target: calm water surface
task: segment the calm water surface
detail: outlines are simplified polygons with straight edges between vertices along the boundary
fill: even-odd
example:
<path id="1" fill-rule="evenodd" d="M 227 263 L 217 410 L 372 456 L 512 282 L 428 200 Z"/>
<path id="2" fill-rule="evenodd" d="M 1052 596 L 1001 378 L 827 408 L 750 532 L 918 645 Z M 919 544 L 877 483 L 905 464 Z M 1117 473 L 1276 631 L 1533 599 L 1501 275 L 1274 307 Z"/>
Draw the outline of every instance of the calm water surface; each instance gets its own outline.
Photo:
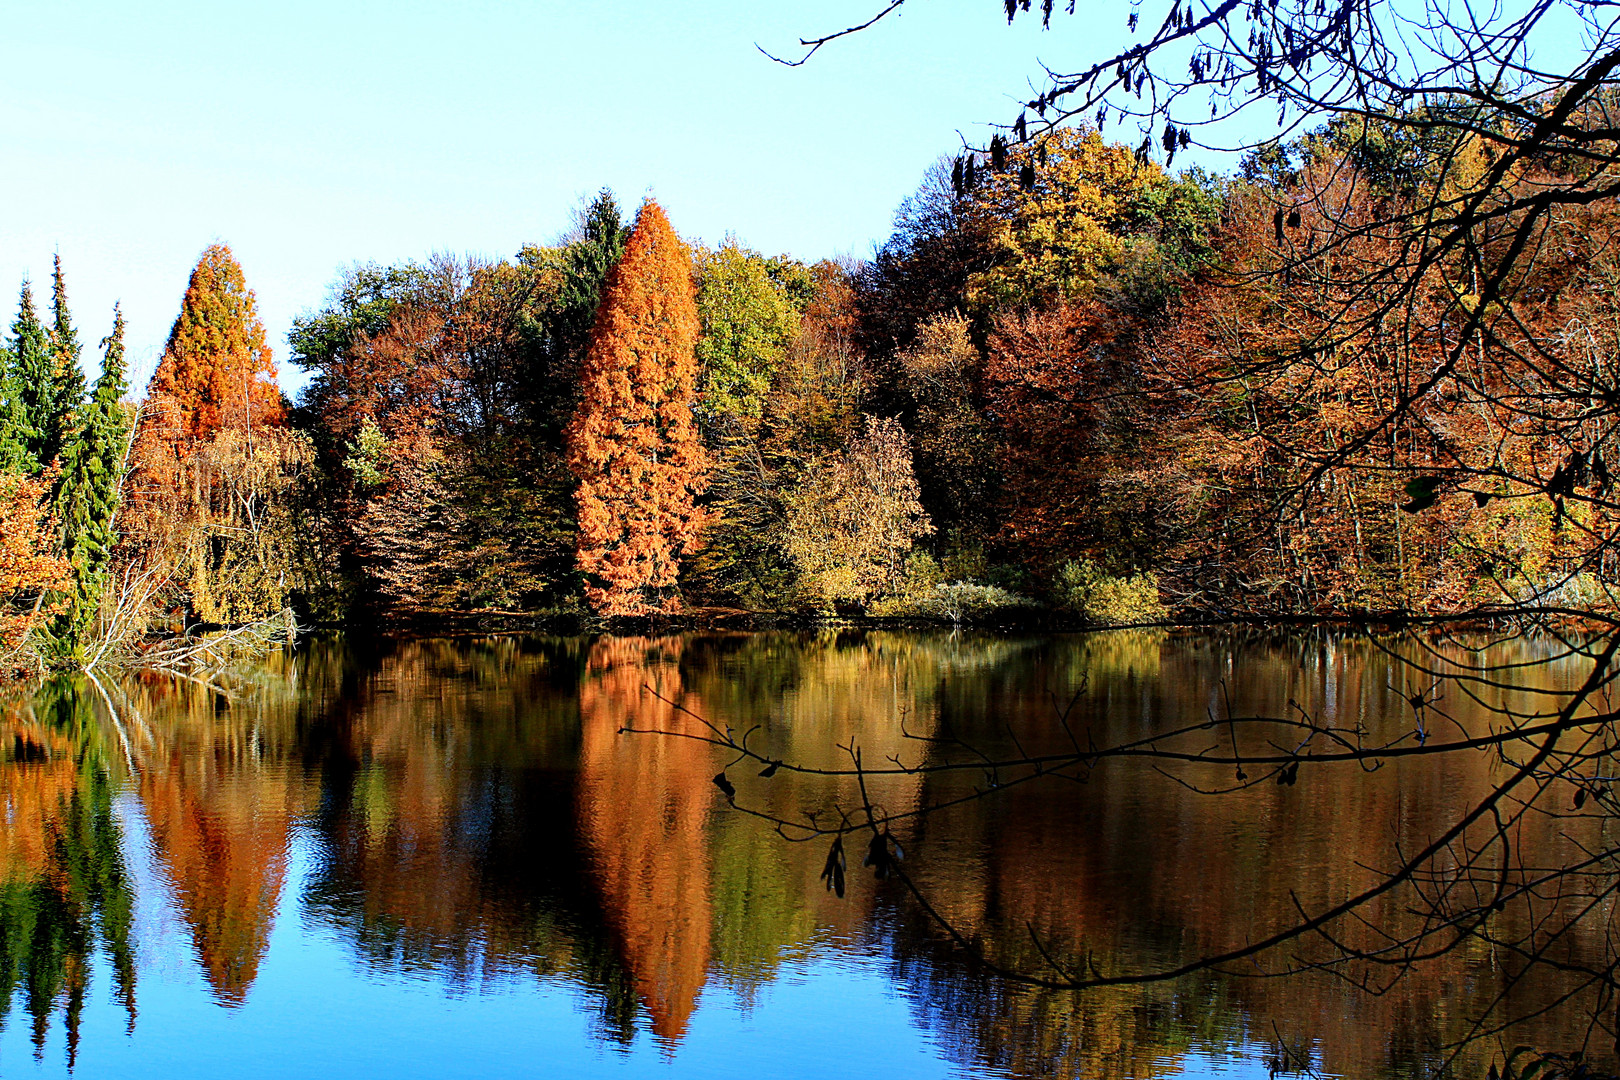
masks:
<path id="1" fill-rule="evenodd" d="M 219 689 L 175 678 L 75 680 L 0 704 L 0 1077 L 155 1077 L 884 1076 L 1261 1077 L 1280 1037 L 1329 1075 L 1412 1074 L 1502 985 L 1496 957 L 1463 950 L 1373 999 L 1336 982 L 1214 977 L 1085 994 L 1016 989 L 987 976 L 892 882 L 874 882 L 852 848 L 849 894 L 840 900 L 819 883 L 826 842 L 786 843 L 758 820 L 729 809 L 711 779 L 727 758 L 696 740 L 620 733 L 625 726 L 696 731 L 694 714 L 754 735 L 769 756 L 836 768 L 848 762 L 838 745 L 859 744 L 866 762 L 928 754 L 921 737 L 999 748 L 1053 749 L 1063 736 L 1053 703 L 1078 697 L 1069 721 L 1103 743 L 1203 719 L 1211 709 L 1287 713 L 1291 702 L 1339 725 L 1392 733 L 1411 723 L 1412 674 L 1368 642 L 1325 637 L 1119 633 L 1030 638 L 874 633 L 310 642 Z M 1101 768 L 1087 782 L 1028 785 L 920 819 L 901 831 L 908 868 L 953 927 L 1001 962 L 1036 970 L 1032 930 L 1052 953 L 1116 972 L 1171 964 L 1246 941 L 1352 893 L 1402 844 L 1421 847 L 1491 781 L 1493 763 L 1483 756 L 1304 775 L 1299 782 L 1211 798 L 1138 765 Z M 786 816 L 859 807 L 852 782 L 732 768 L 741 803 Z M 986 782 L 973 773 L 887 780 L 872 797 L 890 813 L 936 804 Z M 1554 1013 L 1525 1033 L 1553 1049 L 1578 1036 L 1580 1016 Z M 1521 641 L 1495 647 L 1498 658 L 1533 658 L 1541 646 Z M 1541 676 L 1563 685 L 1585 673 L 1570 663 Z"/>

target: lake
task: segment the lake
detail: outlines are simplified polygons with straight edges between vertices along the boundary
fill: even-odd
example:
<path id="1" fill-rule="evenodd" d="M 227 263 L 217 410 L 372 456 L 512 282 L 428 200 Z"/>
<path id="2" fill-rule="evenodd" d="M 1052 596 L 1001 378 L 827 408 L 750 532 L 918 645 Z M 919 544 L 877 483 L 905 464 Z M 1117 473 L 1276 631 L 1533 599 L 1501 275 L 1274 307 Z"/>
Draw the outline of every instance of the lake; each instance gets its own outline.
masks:
<path id="1" fill-rule="evenodd" d="M 856 747 L 865 767 L 1055 753 L 1079 737 L 1101 747 L 1231 715 L 1301 715 L 1394 744 L 1418 729 L 1486 731 L 1494 698 L 1574 687 L 1590 667 L 1549 640 L 1462 641 L 1239 631 L 1028 636 L 848 631 L 651 637 L 315 638 L 218 680 L 159 675 L 78 677 L 0 700 L 0 1077 L 720 1077 L 1262 1076 L 1305 1069 L 1330 1075 L 1414 1075 L 1446 1060 L 1480 1017 L 1531 1017 L 1500 1040 L 1556 1050 L 1614 1045 L 1589 1022 L 1611 1000 L 1557 972 L 1520 978 L 1517 957 L 1472 939 L 1410 970 L 1275 972 L 1373 941 L 1416 918 L 1410 892 L 1388 895 L 1329 942 L 1313 935 L 1270 956 L 1176 979 L 1079 991 L 1018 984 L 989 968 L 1039 974 L 1159 972 L 1254 940 L 1351 895 L 1447 828 L 1505 773 L 1491 751 L 1317 767 L 1233 791 L 1231 767 L 1124 760 L 1015 785 L 1010 770 L 887 771 L 862 784 L 847 772 Z M 823 885 L 830 840 L 771 823 L 863 821 L 866 806 L 891 817 L 908 885 L 861 866 L 868 835 L 850 837 L 844 897 Z M 1515 857 L 1537 865 L 1605 840 L 1612 826 L 1600 813 L 1576 822 L 1529 817 L 1514 832 Z M 1475 697 L 1412 666 L 1477 659 L 1521 663 L 1520 690 Z M 1570 965 L 1609 955 L 1607 891 L 1558 944 Z M 788 766 L 771 775 L 702 740 L 705 720 Z M 1495 1043 L 1462 1046 L 1458 1068 L 1481 1077 Z M 713 780 L 723 767 L 741 811 Z"/>

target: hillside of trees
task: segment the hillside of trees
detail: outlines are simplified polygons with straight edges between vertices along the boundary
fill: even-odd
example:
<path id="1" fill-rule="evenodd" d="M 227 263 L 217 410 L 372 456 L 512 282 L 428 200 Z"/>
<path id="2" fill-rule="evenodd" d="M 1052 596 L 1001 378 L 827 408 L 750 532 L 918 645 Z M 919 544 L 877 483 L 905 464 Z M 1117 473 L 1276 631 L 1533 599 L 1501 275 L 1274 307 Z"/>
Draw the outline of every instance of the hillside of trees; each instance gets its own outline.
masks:
<path id="1" fill-rule="evenodd" d="M 1372 269 L 1403 260 L 1414 226 L 1400 211 L 1479 184 L 1512 193 L 1553 189 L 1576 163 L 1549 152 L 1499 176 L 1491 138 L 1434 124 L 1425 140 L 1357 118 L 1251 154 L 1234 176 L 1169 170 L 1082 124 L 939 162 L 897 211 L 893 235 L 867 261 L 805 263 L 726 240 L 714 249 L 684 241 L 651 199 L 628 221 L 606 190 L 579 210 L 569 235 L 499 262 L 449 256 L 342 270 L 323 305 L 296 320 L 284 361 L 308 373 L 306 389 L 288 402 L 242 269 L 223 245 L 203 252 L 151 383 L 127 386 L 120 317 L 88 385 L 59 260 L 46 306 L 25 282 L 0 362 L 0 668 L 95 666 L 154 633 L 296 613 L 302 621 L 422 619 L 480 613 L 615 617 L 714 610 L 917 617 L 956 622 L 1040 614 L 1099 625 L 1218 615 L 1612 608 L 1610 396 L 1617 348 L 1615 211 L 1608 201 L 1559 205 L 1541 215 L 1534 251 L 1486 296 L 1455 287 L 1479 251 L 1511 242 L 1510 215 L 1425 265 L 1398 305 L 1379 295 Z"/>

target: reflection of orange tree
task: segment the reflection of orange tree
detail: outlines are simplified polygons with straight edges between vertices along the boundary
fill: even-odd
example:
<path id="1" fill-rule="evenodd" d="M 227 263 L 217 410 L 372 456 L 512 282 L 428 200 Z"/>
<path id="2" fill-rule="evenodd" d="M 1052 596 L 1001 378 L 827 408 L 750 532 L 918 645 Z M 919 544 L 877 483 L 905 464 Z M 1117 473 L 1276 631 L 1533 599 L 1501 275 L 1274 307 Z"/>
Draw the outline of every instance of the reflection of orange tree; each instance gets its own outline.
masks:
<path id="1" fill-rule="evenodd" d="M 286 868 L 286 819 L 273 799 L 267 807 L 259 804 L 254 784 L 216 776 L 206 762 L 188 762 L 177 754 L 141 780 L 140 794 L 151 824 L 156 848 L 170 874 L 208 979 L 222 1004 L 241 1005 L 258 971 L 268 940 Z"/>
<path id="2" fill-rule="evenodd" d="M 739 730 L 759 725 L 749 743 L 770 757 L 835 768 L 849 761 L 839 746 L 856 743 L 877 761 L 917 744 L 905 738 L 902 728 L 917 736 L 934 732 L 942 691 L 958 675 L 986 668 L 1020 647 L 1001 640 L 913 634 L 830 632 L 798 635 L 708 635 L 684 639 L 680 668 L 688 704 L 700 697 L 706 720 Z M 825 890 L 818 879 L 826 852 L 822 844 L 783 844 L 766 824 L 750 816 L 722 812 L 708 827 L 712 869 L 711 970 L 746 1002 L 789 960 L 807 957 L 819 939 L 857 940 L 870 931 L 877 895 L 868 876 L 854 875 L 844 900 Z M 728 773 L 745 803 L 786 815 L 807 809 L 828 822 L 861 806 L 855 781 L 784 772 L 767 779 L 741 767 Z M 896 813 L 915 808 L 922 785 L 887 784 L 883 805 Z M 634 719 L 640 731 L 662 717 L 651 709 Z M 657 741 L 658 736 L 638 735 L 637 741 Z"/>
<path id="3" fill-rule="evenodd" d="M 643 1014 L 666 1047 L 681 1038 L 707 978 L 723 979 L 743 997 L 822 943 L 883 937 L 925 1022 L 959 1061 L 1008 1071 L 1143 1077 L 1185 1066 L 1185 1054 L 1282 1036 L 1310 1047 L 1328 1072 L 1418 1071 L 1504 988 L 1517 997 L 1500 1011 L 1519 1016 L 1560 995 L 1554 978 L 1514 980 L 1510 953 L 1471 943 L 1371 999 L 1341 980 L 1233 980 L 1212 972 L 1177 982 L 1075 992 L 1015 987 L 986 976 L 983 958 L 1026 971 L 1049 971 L 1041 946 L 1073 971 L 1088 956 L 1104 974 L 1162 969 L 1233 945 L 1352 893 L 1398 843 L 1408 849 L 1441 828 L 1494 777 L 1490 754 L 1390 763 L 1371 778 L 1329 766 L 1212 800 L 1124 760 L 1095 771 L 1085 783 L 1010 788 L 996 798 L 897 822 L 908 872 L 975 951 L 962 950 L 858 866 L 863 845 L 850 844 L 850 893 L 839 901 L 816 882 L 826 843 L 780 844 L 757 819 L 729 812 L 707 822 L 721 760 L 693 740 L 617 734 L 623 727 L 693 730 L 677 703 L 735 730 L 761 725 L 749 743 L 771 760 L 838 769 L 852 741 L 875 763 L 890 755 L 949 754 L 954 744 L 905 741 L 900 728 L 985 749 L 1043 753 L 1067 744 L 1046 691 L 1062 698 L 1087 681 L 1074 719 L 1105 746 L 1202 709 L 1221 681 L 1235 702 L 1269 714 L 1293 702 L 1383 740 L 1402 730 L 1411 674 L 1366 642 L 1257 636 L 1187 642 L 1148 632 L 1027 641 L 960 635 L 844 633 L 549 642 L 513 638 L 389 643 L 367 670 L 313 642 L 296 669 L 303 723 L 271 697 L 227 706 L 205 689 L 170 681 L 130 691 L 143 710 L 126 724 L 158 845 L 215 986 L 243 993 L 262 952 L 282 874 L 286 823 L 318 801 L 296 779 L 300 753 L 324 755 L 320 824 L 328 856 L 305 899 L 374 962 L 475 978 L 512 974 L 569 979 L 602 996 L 608 1033 L 628 1038 Z M 0 730 L 0 794 L 49 809 L 72 784 L 61 755 L 81 738 L 72 713 L 53 721 L 36 707 L 21 741 Z M 756 765 L 728 769 L 743 804 L 790 814 L 810 808 L 829 821 L 861 805 L 854 777 L 780 770 L 761 778 Z M 879 812 L 910 814 L 983 782 L 979 771 L 871 777 Z M 53 855 L 50 830 L 19 828 L 0 835 L 0 867 L 61 864 L 72 889 L 81 856 Z M 1551 818 L 1520 827 L 1515 846 L 1527 863 L 1556 863 L 1587 823 Z M 1523 1028 L 1538 1045 L 1569 1046 L 1568 1012 Z M 57 1005 L 73 974 L 71 948 L 58 953 Z M 1231 779 L 1231 769 L 1197 764 L 1183 778 Z M 1399 930 L 1402 910 L 1368 909 L 1381 928 Z M 1581 674 L 1574 664 L 1539 668 L 1555 684 Z M 1510 906 L 1491 925 L 1505 939 L 1521 914 Z M 255 799 L 267 805 L 257 824 L 245 820 Z"/>
<path id="4" fill-rule="evenodd" d="M 119 831 L 111 806 L 113 783 L 101 742 L 101 731 L 74 682 L 59 680 L 42 688 L 30 703 L 0 706 L 0 845 L 0 1027 L 19 987 L 31 1018 L 36 1054 L 42 1050 L 51 1017 L 60 1004 L 65 1014 L 68 1068 L 74 1067 L 91 957 L 100 946 L 111 960 L 118 996 L 127 1010 L 131 1027 L 135 1022 L 134 961 L 130 940 L 132 895 L 122 862 Z"/>
<path id="5" fill-rule="evenodd" d="M 293 748 L 274 728 L 279 712 L 261 699 L 242 709 L 225 708 L 213 692 L 175 680 L 150 683 L 141 698 L 155 734 L 145 756 L 137 790 L 152 832 L 154 850 L 169 875 L 206 976 L 220 1004 L 240 1005 L 245 999 L 265 954 L 286 872 L 289 835 L 294 817 L 314 801 L 314 794 L 280 756 Z"/>
<path id="6" fill-rule="evenodd" d="M 824 852 L 806 845 L 779 846 L 758 822 L 729 815 L 707 825 L 701 847 L 686 831 L 659 866 L 691 868 L 666 894 L 697 896 L 693 919 L 708 911 L 707 935 L 685 922 L 648 930 L 661 910 L 628 884 L 644 846 L 662 842 L 657 821 L 673 777 L 691 773 L 696 799 L 686 804 L 696 819 L 718 763 L 650 758 L 656 739 L 616 736 L 618 726 L 681 718 L 649 695 L 638 705 L 642 684 L 662 687 L 723 723 L 766 720 L 763 734 L 777 755 L 856 737 L 874 753 L 898 752 L 904 743 L 893 717 L 899 704 L 913 700 L 912 730 L 929 731 L 933 697 L 942 672 L 983 666 L 1004 646 L 973 647 L 943 636 L 913 643 L 901 635 L 829 636 L 707 636 L 633 645 L 501 639 L 392 643 L 318 726 L 330 740 L 321 826 L 328 856 L 306 895 L 312 912 L 338 926 L 379 969 L 435 970 L 458 982 L 520 974 L 574 979 L 601 996 L 605 1034 L 628 1039 L 639 1008 L 650 1008 L 647 986 L 671 975 L 654 939 L 661 934 L 706 948 L 706 967 L 745 998 L 770 979 L 784 958 L 807 954 L 822 927 L 844 938 L 859 936 L 871 910 L 872 890 L 857 880 L 846 902 L 822 891 L 816 879 Z M 830 786 L 783 775 L 772 782 L 736 777 L 785 800 L 859 805 L 852 782 Z M 577 815 L 573 774 L 585 742 L 585 784 L 592 793 L 630 791 L 589 828 Z M 702 955 L 686 976 L 691 1000 L 705 977 Z M 641 798 L 637 763 L 659 778 Z M 581 821 L 578 831 L 552 827 L 560 815 Z M 603 865 L 612 865 L 616 892 L 603 888 Z M 625 822 L 635 842 L 618 850 Z M 486 797 L 495 782 L 503 796 Z"/>
<path id="7" fill-rule="evenodd" d="M 575 980 L 601 996 L 605 1034 L 630 1038 L 638 1009 L 652 1011 L 665 1031 L 689 1013 L 708 974 L 721 976 L 743 997 L 770 979 L 785 957 L 806 955 L 822 927 L 846 938 L 859 935 L 870 911 L 871 889 L 855 881 L 847 903 L 822 892 L 816 880 L 823 852 L 801 844 L 782 848 L 752 819 L 703 823 L 702 809 L 718 798 L 709 780 L 719 767 L 705 755 L 660 755 L 656 738 L 617 736 L 618 727 L 688 719 L 641 691 L 644 683 L 732 725 L 763 718 L 774 754 L 856 736 L 875 753 L 897 752 L 903 744 L 894 716 L 900 702 L 921 701 L 909 722 L 924 732 L 940 672 L 987 659 L 944 636 L 912 644 L 899 635 L 825 637 L 715 636 L 635 643 L 499 639 L 392 642 L 315 727 L 329 740 L 320 826 L 328 855 L 305 896 L 313 913 L 337 926 L 376 967 L 438 971 L 453 980 L 479 981 L 524 973 Z M 806 802 L 859 804 L 853 784 L 823 785 L 783 775 L 767 786 L 771 794 L 799 792 Z M 578 804 L 573 771 L 581 757 L 586 805 Z M 661 877 L 645 890 L 637 885 L 644 861 Z M 553 827 L 561 814 L 578 822 L 578 830 Z M 689 908 L 670 921 L 670 897 Z"/>
<path id="8" fill-rule="evenodd" d="M 1513 1038 L 1553 1047 L 1581 1046 L 1602 990 L 1581 980 L 1607 947 L 1601 919 L 1579 922 L 1590 896 L 1562 884 L 1539 895 L 1533 911 L 1510 903 L 1481 931 L 1423 963 L 1352 961 L 1434 925 L 1450 906 L 1488 904 L 1496 878 L 1487 821 L 1463 834 L 1444 856 L 1471 861 L 1467 877 L 1437 863 L 1403 893 L 1368 893 L 1396 857 L 1431 846 L 1515 770 L 1490 753 L 1433 755 L 1412 738 L 1413 701 L 1436 690 L 1431 676 L 1413 670 L 1420 641 L 1257 634 L 1188 641 L 1145 632 L 1055 639 L 1027 649 L 915 635 L 843 634 L 792 642 L 770 637 L 684 640 L 675 690 L 699 691 L 715 730 L 750 731 L 746 750 L 724 739 L 740 809 L 774 819 L 787 835 L 867 825 L 842 746 L 864 749 L 873 808 L 912 854 L 902 869 L 940 921 L 902 903 L 896 957 L 921 1011 L 963 1062 L 1019 1072 L 1141 1077 L 1183 1068 L 1186 1053 L 1284 1039 L 1329 1071 L 1427 1072 L 1453 1054 L 1456 1069 L 1484 1074 L 1490 1047 L 1471 1041 L 1474 1021 L 1515 1023 Z M 769 862 L 742 841 L 758 818 L 726 813 L 715 831 L 713 905 L 723 924 L 711 940 L 717 967 L 757 979 L 771 970 L 797 927 L 779 908 Z M 1528 716 L 1539 690 L 1558 702 L 1589 670 L 1581 657 L 1547 661 L 1548 646 L 1521 641 L 1489 653 L 1489 662 L 1534 661 L 1500 705 L 1447 685 L 1445 734 L 1492 731 L 1502 711 Z M 1510 883 L 1603 849 L 1604 815 L 1523 817 L 1513 826 Z M 1303 714 L 1376 750 L 1319 763 L 1291 778 L 1289 752 L 1255 731 L 1249 713 L 1263 717 Z M 1298 934 L 1259 964 L 1243 949 L 1300 923 L 1300 911 L 1331 911 L 1353 897 L 1368 897 L 1327 936 Z M 1157 771 L 1161 733 L 1190 719 L 1197 755 L 1169 777 Z M 624 721 L 676 744 L 691 730 L 670 704 Z M 1071 754 L 1079 767 L 1025 786 L 1012 762 L 1058 760 Z M 1144 740 L 1147 761 L 1077 752 L 1070 731 L 1102 748 Z M 826 851 L 826 831 L 817 844 L 788 846 L 786 879 L 806 878 L 804 853 Z M 1225 691 L 1240 718 L 1213 735 L 1202 722 Z M 871 896 L 869 873 L 854 881 L 846 917 L 861 925 Z M 1249 787 L 1234 779 L 1232 739 L 1241 726 Z M 901 744 L 896 717 L 902 714 L 930 743 Z M 1067 730 L 1054 706 L 1083 687 Z M 1515 943 L 1546 939 L 1547 948 L 1528 962 Z M 1545 1010 L 1576 991 L 1591 1008 Z M 1400 756 L 1391 745 L 1416 745 L 1426 756 Z M 914 767 L 891 767 L 888 752 Z"/>
<path id="9" fill-rule="evenodd" d="M 582 735 L 578 788 L 580 828 L 593 855 L 598 882 L 622 955 L 657 1036 L 672 1043 L 683 1036 L 705 980 L 711 940 L 710 860 L 704 831 L 706 814 L 717 793 L 710 780 L 717 765 L 708 745 L 680 738 L 647 739 L 619 734 L 625 724 L 679 732 L 699 725 L 670 703 L 674 702 L 701 713 L 696 696 L 683 691 L 678 663 L 683 641 L 671 638 L 603 638 L 594 645 L 579 695 Z"/>

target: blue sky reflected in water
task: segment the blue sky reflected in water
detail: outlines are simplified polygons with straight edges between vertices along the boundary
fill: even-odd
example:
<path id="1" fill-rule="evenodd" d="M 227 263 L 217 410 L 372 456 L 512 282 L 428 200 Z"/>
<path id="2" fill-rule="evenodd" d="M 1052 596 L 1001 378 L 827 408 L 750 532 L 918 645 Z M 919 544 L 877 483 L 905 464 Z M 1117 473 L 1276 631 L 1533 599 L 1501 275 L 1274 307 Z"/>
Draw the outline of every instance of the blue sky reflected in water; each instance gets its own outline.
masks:
<path id="1" fill-rule="evenodd" d="M 593 1035 L 590 1004 L 564 986 L 506 975 L 483 987 L 456 987 L 430 974 L 379 977 L 357 963 L 352 948 L 300 911 L 304 883 L 321 858 L 318 841 L 306 827 L 294 831 L 288 873 L 265 960 L 244 1005 L 232 1008 L 214 1002 L 183 927 L 177 926 L 165 883 L 153 867 L 138 809 L 127 799 L 121 809 L 132 852 L 141 852 L 146 865 L 133 867 L 138 885 L 139 1020 L 129 1035 L 103 959 L 98 958 L 73 1075 L 66 1070 L 66 1033 L 53 1025 L 39 1062 L 34 1061 L 28 1026 L 15 1014 L 0 1033 L 0 1075 L 9 1078 L 75 1076 L 158 1080 L 228 1076 L 288 1080 L 325 1076 L 496 1080 L 505 1077 L 803 1077 L 961 1077 L 998 1075 L 954 1066 L 913 1020 L 906 992 L 893 984 L 884 958 L 822 947 L 809 963 L 790 965 L 746 1007 L 726 987 L 708 986 L 679 1046 L 669 1046 L 643 1028 L 628 1048 Z M 1186 1062 L 1186 1075 L 1264 1075 L 1257 1061 L 1197 1057 Z"/>

